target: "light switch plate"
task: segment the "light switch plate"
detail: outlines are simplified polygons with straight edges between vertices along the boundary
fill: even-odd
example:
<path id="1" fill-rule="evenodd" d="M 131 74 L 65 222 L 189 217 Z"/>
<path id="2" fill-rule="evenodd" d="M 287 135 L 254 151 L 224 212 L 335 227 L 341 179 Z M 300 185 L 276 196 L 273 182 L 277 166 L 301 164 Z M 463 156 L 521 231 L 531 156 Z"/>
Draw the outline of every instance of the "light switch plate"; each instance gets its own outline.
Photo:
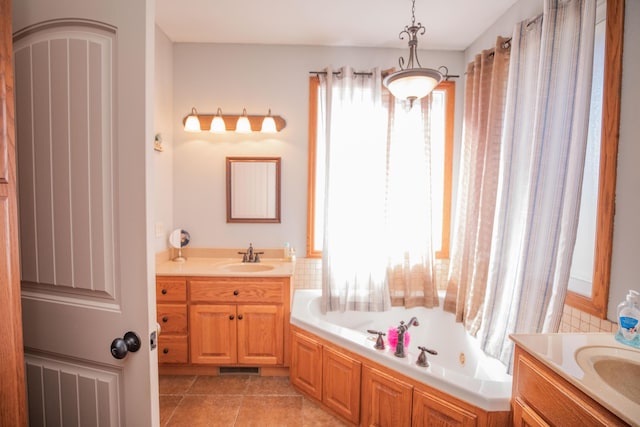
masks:
<path id="1" fill-rule="evenodd" d="M 160 238 L 164 237 L 165 232 L 164 230 L 164 226 L 162 222 L 156 222 L 155 227 L 155 234 L 156 238 Z"/>

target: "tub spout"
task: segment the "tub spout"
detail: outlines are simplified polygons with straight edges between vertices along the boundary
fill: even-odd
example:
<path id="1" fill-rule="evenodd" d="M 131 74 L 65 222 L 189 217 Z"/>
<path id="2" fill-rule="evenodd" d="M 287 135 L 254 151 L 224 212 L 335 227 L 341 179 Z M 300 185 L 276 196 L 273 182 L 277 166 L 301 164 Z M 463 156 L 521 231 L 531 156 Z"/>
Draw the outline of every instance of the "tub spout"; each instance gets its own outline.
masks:
<path id="1" fill-rule="evenodd" d="M 399 327 L 397 328 L 398 334 L 398 340 L 396 345 L 396 349 L 394 353 L 395 356 L 403 358 L 406 357 L 404 341 L 404 335 L 407 330 L 412 326 L 419 326 L 419 323 L 416 317 L 412 317 L 406 325 L 404 321 L 401 321 Z"/>

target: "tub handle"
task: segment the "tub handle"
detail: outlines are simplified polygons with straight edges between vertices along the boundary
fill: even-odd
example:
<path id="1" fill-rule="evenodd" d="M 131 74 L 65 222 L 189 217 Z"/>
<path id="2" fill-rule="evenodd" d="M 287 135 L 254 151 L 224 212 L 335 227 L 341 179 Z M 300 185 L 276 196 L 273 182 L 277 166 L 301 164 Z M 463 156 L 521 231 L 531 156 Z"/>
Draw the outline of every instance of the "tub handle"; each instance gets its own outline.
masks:
<path id="1" fill-rule="evenodd" d="M 418 346 L 418 349 L 422 351 L 421 352 L 416 362 L 417 365 L 423 367 L 429 367 L 429 363 L 427 359 L 426 353 L 433 354 L 431 355 L 436 355 L 439 353 L 436 351 L 422 346 Z"/>
<path id="2" fill-rule="evenodd" d="M 384 341 L 382 337 L 386 335 L 384 332 L 370 329 L 366 331 L 371 334 L 377 334 L 378 336 L 374 348 L 380 350 L 384 350 L 385 348 Z"/>

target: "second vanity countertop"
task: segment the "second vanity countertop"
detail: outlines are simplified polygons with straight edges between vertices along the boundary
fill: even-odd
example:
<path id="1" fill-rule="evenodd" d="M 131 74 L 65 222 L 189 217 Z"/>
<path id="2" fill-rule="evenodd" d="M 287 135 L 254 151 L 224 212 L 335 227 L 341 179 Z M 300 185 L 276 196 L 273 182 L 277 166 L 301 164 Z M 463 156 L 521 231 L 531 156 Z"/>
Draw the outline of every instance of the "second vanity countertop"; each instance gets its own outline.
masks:
<path id="1" fill-rule="evenodd" d="M 156 275 L 161 276 L 177 276 L 244 277 L 292 277 L 295 269 L 295 261 L 291 261 L 280 258 L 263 258 L 259 263 L 242 263 L 240 259 L 236 258 L 208 258 L 188 257 L 185 262 L 165 261 L 156 264 Z"/>
<path id="2" fill-rule="evenodd" d="M 560 333 L 556 334 L 517 334 L 511 335 L 511 339 L 535 358 L 618 416 L 633 425 L 638 425 L 640 418 L 640 396 L 636 396 L 633 400 L 624 396 L 611 387 L 596 374 L 590 362 L 585 363 L 586 359 L 590 357 L 594 360 L 611 358 L 628 360 L 637 364 L 640 360 L 640 350 L 623 344 L 616 341 L 613 333 Z"/>

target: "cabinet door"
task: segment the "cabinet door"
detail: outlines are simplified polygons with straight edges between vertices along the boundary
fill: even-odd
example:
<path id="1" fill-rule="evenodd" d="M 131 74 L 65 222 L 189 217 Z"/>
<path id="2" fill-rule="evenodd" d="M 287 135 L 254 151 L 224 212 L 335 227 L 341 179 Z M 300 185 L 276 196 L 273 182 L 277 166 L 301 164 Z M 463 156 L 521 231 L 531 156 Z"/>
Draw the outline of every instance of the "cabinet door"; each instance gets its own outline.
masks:
<path id="1" fill-rule="evenodd" d="M 188 363 L 188 351 L 187 336 L 173 335 L 161 335 L 158 340 L 158 359 L 160 364 L 184 364 Z"/>
<path id="2" fill-rule="evenodd" d="M 292 332 L 292 350 L 290 372 L 290 380 L 293 385 L 305 393 L 319 401 L 322 399 L 322 374 L 323 370 L 322 359 L 322 345 L 314 340 L 298 333 Z"/>
<path id="3" fill-rule="evenodd" d="M 156 278 L 156 299 L 157 303 L 174 302 L 186 302 L 186 279 L 183 277 L 166 277 L 160 276 Z"/>
<path id="4" fill-rule="evenodd" d="M 191 363 L 218 364 L 233 364 L 237 363 L 236 350 L 237 343 L 236 328 L 236 305 L 191 305 L 189 314 L 190 322 L 190 347 Z"/>
<path id="5" fill-rule="evenodd" d="M 278 365 L 283 364 L 284 356 L 284 320 L 283 309 L 281 305 L 237 305 L 238 358 L 237 363 L 248 365 Z"/>
<path id="6" fill-rule="evenodd" d="M 515 398 L 513 402 L 513 427 L 549 427 L 549 424 L 544 421 L 545 420 L 519 398 Z"/>
<path id="7" fill-rule="evenodd" d="M 355 359 L 339 353 L 327 347 L 323 347 L 323 403 L 328 407 L 352 422 L 356 424 L 359 423 L 360 415 L 360 395 L 361 363 Z"/>
<path id="8" fill-rule="evenodd" d="M 409 427 L 411 423 L 412 401 L 412 386 L 368 366 L 364 366 L 362 372 L 362 404 L 361 409 L 362 425 L 370 427 Z"/>
<path id="9" fill-rule="evenodd" d="M 186 335 L 188 330 L 187 325 L 187 306 L 184 304 L 157 304 L 157 321 L 160 326 L 160 331 L 161 335 L 166 334 Z"/>
<path id="10" fill-rule="evenodd" d="M 472 413 L 449 402 L 432 395 L 426 393 L 418 389 L 414 389 L 413 400 L 413 410 L 412 423 L 413 427 L 431 426 L 454 427 L 475 427 L 477 424 L 477 416 Z"/>

